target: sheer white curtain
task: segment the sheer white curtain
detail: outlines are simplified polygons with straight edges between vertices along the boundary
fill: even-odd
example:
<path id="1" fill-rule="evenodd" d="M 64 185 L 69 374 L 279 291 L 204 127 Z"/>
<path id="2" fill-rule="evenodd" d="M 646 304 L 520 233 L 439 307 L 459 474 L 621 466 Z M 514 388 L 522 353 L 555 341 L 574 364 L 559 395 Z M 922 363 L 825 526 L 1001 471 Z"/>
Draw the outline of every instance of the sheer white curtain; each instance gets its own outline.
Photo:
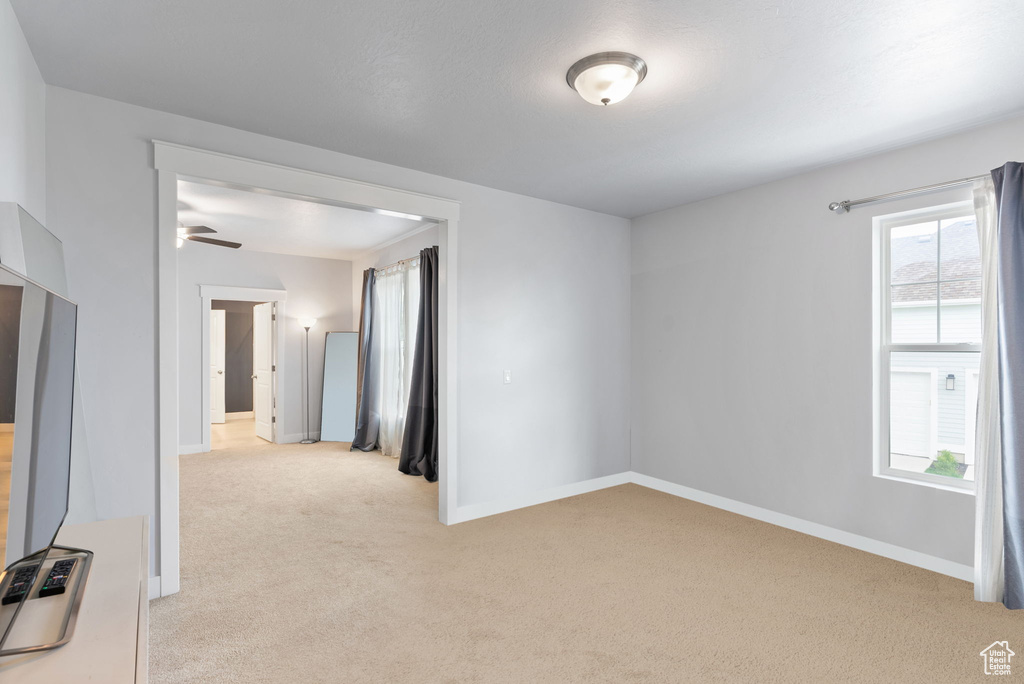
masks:
<path id="1" fill-rule="evenodd" d="M 976 503 L 975 536 L 975 600 L 999 603 L 1003 598 L 1004 577 L 1003 568 L 1003 523 L 1002 476 L 998 360 L 998 238 L 995 196 L 993 180 L 987 179 L 974 188 L 974 200 L 982 263 L 982 319 L 983 339 L 980 366 L 975 453 Z"/>
<path id="2" fill-rule="evenodd" d="M 375 298 L 376 334 L 380 352 L 380 426 L 378 442 L 382 453 L 398 458 L 400 454 L 405 424 L 405 416 L 409 400 L 416 328 L 419 305 L 419 257 L 376 271 Z"/>

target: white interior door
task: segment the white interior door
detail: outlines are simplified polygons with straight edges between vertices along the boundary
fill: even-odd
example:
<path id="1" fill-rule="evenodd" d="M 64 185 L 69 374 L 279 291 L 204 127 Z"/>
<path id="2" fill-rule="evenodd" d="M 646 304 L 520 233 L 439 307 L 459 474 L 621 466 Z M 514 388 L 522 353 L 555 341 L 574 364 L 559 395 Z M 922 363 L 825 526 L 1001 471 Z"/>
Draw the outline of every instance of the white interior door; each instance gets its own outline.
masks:
<path id="1" fill-rule="evenodd" d="M 222 310 L 210 310 L 210 381 L 211 385 L 210 398 L 210 420 L 212 424 L 225 423 L 225 359 L 226 337 L 226 312 Z"/>
<path id="2" fill-rule="evenodd" d="M 274 302 L 255 305 L 253 311 L 253 401 L 255 421 L 255 429 L 257 436 L 269 441 L 274 442 L 275 415 L 274 394 L 274 351 L 273 347 L 274 329 Z"/>
<path id="3" fill-rule="evenodd" d="M 893 368 L 891 375 L 891 391 L 890 408 L 891 418 L 890 447 L 891 453 L 911 456 L 924 457 L 934 459 L 936 455 L 937 431 L 937 408 L 935 398 L 935 374 L 929 370 L 902 368 Z"/>

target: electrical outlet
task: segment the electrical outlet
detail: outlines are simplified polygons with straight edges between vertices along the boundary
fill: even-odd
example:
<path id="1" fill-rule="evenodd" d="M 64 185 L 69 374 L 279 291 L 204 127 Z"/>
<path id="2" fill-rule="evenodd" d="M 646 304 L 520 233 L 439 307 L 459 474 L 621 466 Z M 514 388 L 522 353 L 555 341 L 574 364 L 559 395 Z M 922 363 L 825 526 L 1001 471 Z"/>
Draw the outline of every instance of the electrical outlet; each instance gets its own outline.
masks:
<path id="1" fill-rule="evenodd" d="M 512 378 L 511 370 L 503 370 L 503 384 L 511 384 Z"/>

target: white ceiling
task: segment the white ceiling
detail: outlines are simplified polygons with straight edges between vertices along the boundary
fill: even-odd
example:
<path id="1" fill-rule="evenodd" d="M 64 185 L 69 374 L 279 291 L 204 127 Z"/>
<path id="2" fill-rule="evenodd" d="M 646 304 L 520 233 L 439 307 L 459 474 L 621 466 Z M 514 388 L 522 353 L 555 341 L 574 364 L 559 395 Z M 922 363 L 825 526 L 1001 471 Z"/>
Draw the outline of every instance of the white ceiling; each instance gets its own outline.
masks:
<path id="1" fill-rule="evenodd" d="M 423 222 L 268 194 L 185 181 L 178 181 L 178 220 L 185 225 L 206 225 L 218 232 L 204 237 L 240 242 L 243 250 L 347 260 L 353 260 L 365 251 L 393 241 L 423 226 Z M 217 247 L 189 242 L 182 247 L 193 249 L 221 249 Z"/>
<path id="2" fill-rule="evenodd" d="M 873 152 L 937 136 L 1023 111 L 1024 3 L 1019 0 L 633 0 L 522 0 L 502 3 L 449 0 L 346 2 L 334 0 L 89 0 L 11 0 L 47 83 L 476 183 L 630 217 Z M 632 51 L 648 61 L 649 76 L 624 103 L 603 109 L 583 102 L 565 83 L 565 72 L 579 57 L 605 50 Z"/>

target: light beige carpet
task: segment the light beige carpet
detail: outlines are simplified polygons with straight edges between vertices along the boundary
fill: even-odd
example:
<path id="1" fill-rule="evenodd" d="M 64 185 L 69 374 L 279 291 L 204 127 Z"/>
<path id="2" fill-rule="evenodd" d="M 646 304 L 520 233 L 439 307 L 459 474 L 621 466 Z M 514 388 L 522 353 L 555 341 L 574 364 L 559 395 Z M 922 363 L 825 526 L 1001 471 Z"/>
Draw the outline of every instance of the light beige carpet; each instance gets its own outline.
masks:
<path id="1" fill-rule="evenodd" d="M 970 584 L 630 484 L 447 528 L 436 522 L 436 486 L 397 472 L 395 460 L 378 454 L 349 453 L 341 444 L 314 445 L 268 446 L 181 457 L 182 592 L 151 603 L 151 682 L 162 683 L 353 682 L 938 682 L 985 681 L 979 651 L 998 638 L 1024 655 L 1024 617 L 994 605 L 973 603 Z"/>

